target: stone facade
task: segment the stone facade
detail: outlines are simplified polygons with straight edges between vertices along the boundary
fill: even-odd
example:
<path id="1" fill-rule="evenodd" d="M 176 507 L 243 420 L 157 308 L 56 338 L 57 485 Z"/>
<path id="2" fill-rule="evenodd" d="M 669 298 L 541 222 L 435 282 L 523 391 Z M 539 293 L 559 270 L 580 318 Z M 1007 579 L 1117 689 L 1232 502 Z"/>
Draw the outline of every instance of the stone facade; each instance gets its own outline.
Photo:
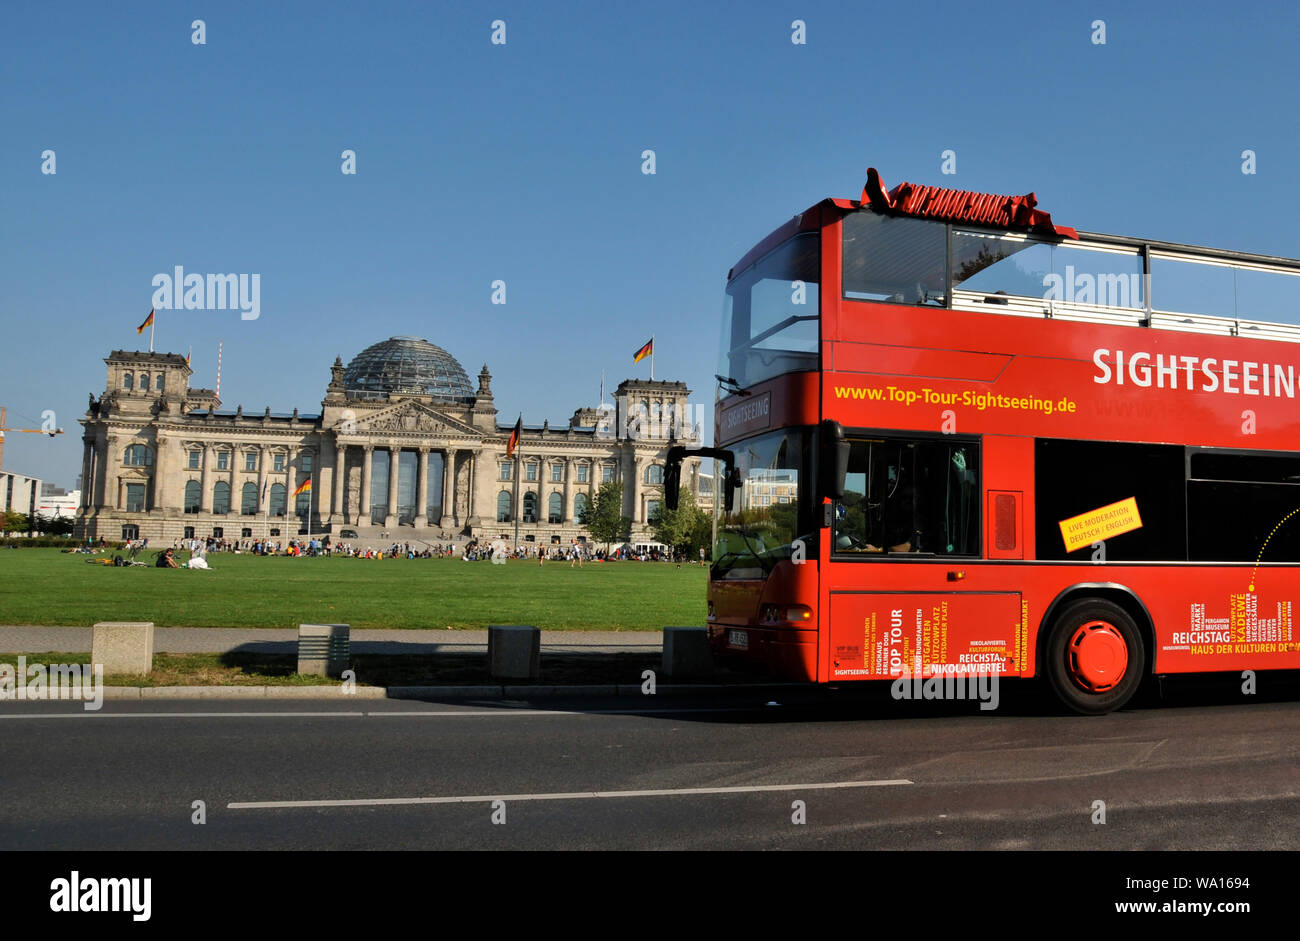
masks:
<path id="1" fill-rule="evenodd" d="M 619 385 L 612 406 L 578 409 L 565 426 L 525 427 L 513 460 L 505 457 L 514 422 L 499 425 L 486 364 L 473 395 L 394 391 L 348 388 L 342 359 L 336 359 L 319 415 L 229 412 L 211 390 L 189 388 L 190 368 L 178 354 L 114 351 L 107 359 L 107 386 L 82 418 L 84 447 L 77 535 L 113 539 L 143 537 L 168 545 L 177 538 L 293 538 L 308 530 L 341 538 L 342 532 L 356 530 L 359 538 L 429 541 L 481 536 L 513 538 L 517 515 L 520 542 L 563 544 L 588 536 L 577 516 L 605 479 L 624 482 L 624 515 L 631 517 L 633 541 L 649 539 L 648 518 L 662 497 L 662 469 L 669 445 L 699 445 L 699 425 L 688 421 L 688 390 L 682 382 L 627 380 Z M 683 468 L 683 487 L 698 489 L 698 461 Z M 310 478 L 311 490 L 295 498 L 295 491 Z M 465 383 L 463 370 L 447 356 Z"/>

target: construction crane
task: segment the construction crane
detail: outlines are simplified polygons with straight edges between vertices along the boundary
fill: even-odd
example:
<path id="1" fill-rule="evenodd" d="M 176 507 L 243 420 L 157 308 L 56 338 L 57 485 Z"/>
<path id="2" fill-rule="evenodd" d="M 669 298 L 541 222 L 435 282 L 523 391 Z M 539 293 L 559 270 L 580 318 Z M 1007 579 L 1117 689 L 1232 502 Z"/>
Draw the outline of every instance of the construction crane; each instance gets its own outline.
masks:
<path id="1" fill-rule="evenodd" d="M 42 428 L 35 429 L 15 428 L 6 427 L 6 408 L 0 405 L 0 467 L 3 467 L 3 460 L 5 433 L 11 431 L 26 433 L 44 434 L 52 437 L 65 433 L 61 427 L 53 430 Z"/>

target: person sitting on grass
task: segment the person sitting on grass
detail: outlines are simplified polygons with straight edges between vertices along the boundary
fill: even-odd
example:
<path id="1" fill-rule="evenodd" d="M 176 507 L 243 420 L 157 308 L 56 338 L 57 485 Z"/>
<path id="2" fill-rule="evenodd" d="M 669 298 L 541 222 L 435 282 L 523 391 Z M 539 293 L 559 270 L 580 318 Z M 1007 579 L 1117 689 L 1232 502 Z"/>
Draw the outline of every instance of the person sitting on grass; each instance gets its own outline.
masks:
<path id="1" fill-rule="evenodd" d="M 173 555 L 173 550 L 169 548 L 158 555 L 156 566 L 162 568 L 180 568 Z"/>

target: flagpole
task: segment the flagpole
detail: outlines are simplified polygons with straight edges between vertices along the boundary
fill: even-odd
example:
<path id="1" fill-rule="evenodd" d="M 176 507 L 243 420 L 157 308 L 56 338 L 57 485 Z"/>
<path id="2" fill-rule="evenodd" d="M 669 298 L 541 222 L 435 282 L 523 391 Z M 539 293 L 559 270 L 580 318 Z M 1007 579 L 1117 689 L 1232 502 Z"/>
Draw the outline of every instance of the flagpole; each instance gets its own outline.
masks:
<path id="1" fill-rule="evenodd" d="M 150 336 L 151 336 L 150 343 L 149 352 L 153 354 L 154 348 L 154 331 L 156 323 L 156 311 L 151 311 Z"/>
<path id="2" fill-rule="evenodd" d="M 654 336 L 652 333 L 651 348 L 651 357 L 650 380 L 654 382 Z"/>
<path id="3" fill-rule="evenodd" d="M 314 493 L 314 486 L 310 486 L 313 478 L 309 477 L 309 484 L 308 495 L 309 497 L 307 511 L 307 530 L 308 544 L 311 540 L 312 512 L 311 504 Z"/>
<path id="4" fill-rule="evenodd" d="M 520 452 L 518 443 L 515 448 L 514 487 L 513 501 L 514 505 L 514 535 L 515 549 L 519 548 L 519 518 L 521 514 L 521 509 L 519 503 Z"/>

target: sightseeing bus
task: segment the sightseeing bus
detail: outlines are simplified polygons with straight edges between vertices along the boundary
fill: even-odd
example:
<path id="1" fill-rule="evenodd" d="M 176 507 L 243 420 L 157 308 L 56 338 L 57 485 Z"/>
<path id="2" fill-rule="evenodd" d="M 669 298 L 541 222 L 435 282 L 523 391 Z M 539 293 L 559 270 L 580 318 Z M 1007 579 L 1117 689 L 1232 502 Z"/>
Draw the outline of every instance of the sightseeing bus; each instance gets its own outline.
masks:
<path id="1" fill-rule="evenodd" d="M 715 460 L 715 541 L 708 592 L 708 630 L 715 655 L 791 679 L 827 683 L 968 674 L 1043 678 L 1067 706 L 1086 715 L 1117 710 L 1153 674 L 1300 668 L 1296 615 L 1300 583 L 1300 260 L 1084 232 L 1053 223 L 1032 195 L 1011 197 L 905 183 L 887 191 L 874 168 L 859 200 L 827 199 L 791 219 L 746 253 L 729 273 L 722 319 L 714 447 L 669 451 L 665 503 L 674 506 L 684 458 Z"/>

